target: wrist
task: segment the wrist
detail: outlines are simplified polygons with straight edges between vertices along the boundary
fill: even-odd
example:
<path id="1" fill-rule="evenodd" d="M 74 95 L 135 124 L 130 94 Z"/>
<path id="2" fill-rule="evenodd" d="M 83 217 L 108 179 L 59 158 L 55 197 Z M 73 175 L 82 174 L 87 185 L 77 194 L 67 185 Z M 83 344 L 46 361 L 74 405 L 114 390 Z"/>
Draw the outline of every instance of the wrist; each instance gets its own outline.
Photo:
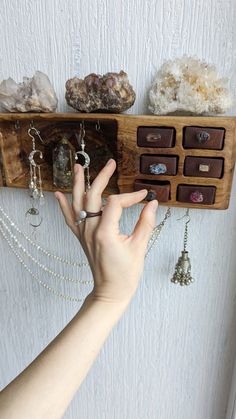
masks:
<path id="1" fill-rule="evenodd" d="M 85 301 L 89 304 L 97 304 L 106 307 L 107 310 L 124 312 L 128 306 L 132 298 L 132 296 L 130 295 L 126 296 L 112 297 L 101 291 L 97 290 L 94 288 L 91 293 L 87 296 Z"/>

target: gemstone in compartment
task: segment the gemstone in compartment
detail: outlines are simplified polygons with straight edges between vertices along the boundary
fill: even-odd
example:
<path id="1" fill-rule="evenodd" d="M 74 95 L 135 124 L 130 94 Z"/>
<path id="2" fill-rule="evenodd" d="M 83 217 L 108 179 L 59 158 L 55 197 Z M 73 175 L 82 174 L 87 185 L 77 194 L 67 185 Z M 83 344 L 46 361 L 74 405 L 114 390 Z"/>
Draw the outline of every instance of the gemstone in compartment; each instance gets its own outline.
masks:
<path id="1" fill-rule="evenodd" d="M 149 170 L 151 174 L 155 174 L 157 175 L 161 174 L 165 174 L 167 170 L 167 169 L 166 165 L 162 163 L 157 163 L 159 164 L 152 164 L 149 166 Z"/>

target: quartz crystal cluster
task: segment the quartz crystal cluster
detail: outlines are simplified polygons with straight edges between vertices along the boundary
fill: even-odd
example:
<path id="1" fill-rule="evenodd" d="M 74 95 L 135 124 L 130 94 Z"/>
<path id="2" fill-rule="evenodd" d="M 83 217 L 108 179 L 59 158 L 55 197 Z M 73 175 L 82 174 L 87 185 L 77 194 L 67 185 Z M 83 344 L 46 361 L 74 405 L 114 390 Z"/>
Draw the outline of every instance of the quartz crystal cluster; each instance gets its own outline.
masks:
<path id="1" fill-rule="evenodd" d="M 130 108 L 134 104 L 136 96 L 132 86 L 130 85 L 127 74 L 123 71 L 118 72 L 120 73 L 115 73 L 109 72 L 102 76 L 94 73 L 87 75 L 84 79 L 74 78 L 67 80 L 66 85 L 66 93 L 65 95 L 68 105 L 81 112 L 107 112 L 120 113 Z"/>
<path id="2" fill-rule="evenodd" d="M 17 83 L 11 78 L 2 81 L 0 85 L 0 110 L 4 112 L 53 112 L 56 110 L 58 101 L 55 91 L 47 75 L 37 70 L 33 77 L 31 78 L 24 77 L 22 83 Z"/>
<path id="3" fill-rule="evenodd" d="M 195 58 L 185 56 L 165 62 L 159 70 L 149 92 L 149 110 L 154 114 L 162 115 L 172 113 L 209 114 L 222 114 L 232 107 L 233 101 L 232 97 L 226 86 L 227 79 L 220 79 L 214 66 Z"/>

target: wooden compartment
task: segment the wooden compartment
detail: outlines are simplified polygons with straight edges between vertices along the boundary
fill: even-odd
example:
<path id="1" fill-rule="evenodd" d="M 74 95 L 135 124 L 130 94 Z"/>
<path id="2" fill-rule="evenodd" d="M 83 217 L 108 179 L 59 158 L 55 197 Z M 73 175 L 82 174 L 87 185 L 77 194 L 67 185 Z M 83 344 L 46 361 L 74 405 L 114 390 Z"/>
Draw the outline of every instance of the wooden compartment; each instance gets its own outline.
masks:
<path id="1" fill-rule="evenodd" d="M 151 127 L 138 127 L 137 136 L 137 142 L 138 146 L 143 147 L 154 147 L 158 148 L 161 147 L 165 148 L 169 148 L 174 146 L 175 138 L 175 132 L 174 128 L 168 127 L 153 127 L 149 126 Z"/>
<path id="2" fill-rule="evenodd" d="M 214 178 L 220 178 L 223 174 L 223 169 L 224 161 L 222 158 L 194 157 L 187 156 L 184 163 L 184 174 L 187 176 L 199 177 Z"/>
<path id="3" fill-rule="evenodd" d="M 166 175 L 176 175 L 178 158 L 177 156 L 152 155 L 141 155 L 140 160 L 140 172 L 144 174 L 152 174 L 157 176 Z M 155 173 L 155 169 L 156 171 L 158 173 Z"/>
<path id="4" fill-rule="evenodd" d="M 216 188 L 215 186 L 211 186 L 189 185 L 179 185 L 177 191 L 177 200 L 181 202 L 205 205 L 210 205 L 214 204 L 215 198 Z"/>
<path id="5" fill-rule="evenodd" d="M 137 131 L 140 126 L 151 127 L 167 127 L 174 128 L 175 132 L 175 142 L 173 147 L 169 148 L 159 148 L 155 152 L 159 155 L 178 156 L 178 166 L 176 176 L 163 174 L 162 175 L 142 174 L 142 180 L 164 180 L 170 182 L 170 198 L 166 204 L 170 206 L 195 208 L 214 209 L 226 209 L 229 203 L 235 160 L 235 117 L 201 117 L 179 116 L 156 116 L 152 115 L 140 116 L 129 115 L 129 116 L 119 131 L 118 148 L 119 157 L 118 172 L 118 185 L 121 193 L 132 191 L 134 187 L 135 180 L 140 178 L 140 159 L 141 155 L 154 155 L 153 147 L 139 147 L 137 143 Z M 223 176 L 219 178 L 185 176 L 184 171 L 184 161 L 187 156 L 193 157 L 216 158 L 224 159 L 224 165 Z M 184 136 L 186 127 L 194 127 L 203 130 L 213 129 L 220 132 L 222 143 L 218 143 L 218 147 L 224 146 L 221 150 L 215 149 L 199 148 L 185 149 L 183 145 Z M 183 184 L 190 185 L 211 186 L 215 186 L 215 197 L 213 203 L 207 204 L 188 202 L 182 202 L 177 200 L 177 192 L 178 186 Z"/>
<path id="6" fill-rule="evenodd" d="M 94 117 L 88 119 L 79 117 L 75 114 L 0 114 L 0 143 L 2 158 L 2 170 L 4 181 L 4 186 L 13 187 L 28 188 L 29 176 L 29 163 L 28 158 L 29 154 L 32 149 L 32 141 L 28 134 L 29 125 L 32 120 L 34 126 L 39 130 L 44 143 L 43 145 L 36 137 L 36 148 L 42 151 L 43 157 L 41 168 L 43 187 L 44 191 L 54 191 L 61 190 L 53 185 L 52 150 L 56 143 L 64 136 L 68 138 L 75 150 L 79 150 L 78 137 L 81 121 L 85 119 L 86 140 L 86 150 L 90 156 L 93 163 L 90 170 L 91 182 L 104 165 L 109 158 L 118 159 L 117 152 L 117 121 L 112 118 L 104 118 L 100 120 L 101 131 L 97 132 L 95 128 L 98 119 Z M 118 193 L 116 173 L 112 178 L 105 193 Z M 66 192 L 72 189 L 61 189 Z M 15 120 L 20 122 L 16 125 Z"/>
<path id="7" fill-rule="evenodd" d="M 170 197 L 170 182 L 162 182 L 146 180 L 135 180 L 134 185 L 134 191 L 142 190 L 143 189 L 147 189 L 148 191 L 147 200 L 157 199 L 160 202 L 168 202 L 168 201 Z"/>
<path id="8" fill-rule="evenodd" d="M 195 127 L 197 126 L 188 126 L 184 128 L 184 133 L 183 144 L 184 148 L 206 149 L 210 149 L 221 150 L 223 147 L 225 133 L 225 129 L 223 128 Z"/>

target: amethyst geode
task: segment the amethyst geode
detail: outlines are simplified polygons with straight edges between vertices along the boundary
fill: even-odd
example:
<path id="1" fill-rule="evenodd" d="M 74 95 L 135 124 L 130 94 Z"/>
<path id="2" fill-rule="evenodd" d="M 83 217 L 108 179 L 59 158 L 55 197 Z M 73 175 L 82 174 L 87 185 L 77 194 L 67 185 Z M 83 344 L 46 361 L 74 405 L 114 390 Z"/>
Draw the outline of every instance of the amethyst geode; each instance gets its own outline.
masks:
<path id="1" fill-rule="evenodd" d="M 120 73 L 115 73 L 109 72 L 102 76 L 92 73 L 82 79 L 75 77 L 66 81 L 66 92 L 65 97 L 68 105 L 81 112 L 103 112 L 120 113 L 130 108 L 135 102 L 136 95 L 128 80 L 128 76 L 124 71 L 120 71 Z"/>

